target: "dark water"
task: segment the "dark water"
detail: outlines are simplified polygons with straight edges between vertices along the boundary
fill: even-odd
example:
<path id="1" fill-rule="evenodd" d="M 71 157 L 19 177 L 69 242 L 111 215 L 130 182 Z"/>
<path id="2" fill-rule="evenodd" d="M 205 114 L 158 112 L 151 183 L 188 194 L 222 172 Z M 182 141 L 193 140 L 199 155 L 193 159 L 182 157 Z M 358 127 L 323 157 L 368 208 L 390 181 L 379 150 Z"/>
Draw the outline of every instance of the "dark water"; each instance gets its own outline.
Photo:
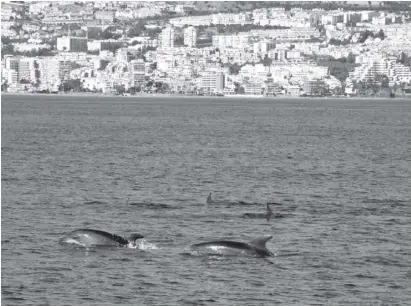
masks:
<path id="1" fill-rule="evenodd" d="M 155 99 L 2 96 L 2 305 L 271 305 L 275 304 L 294 305 L 405 305 L 411 302 L 410 179 L 410 144 L 411 100 L 305 100 Z M 64 233 L 82 227 L 97 228 L 125 236 L 135 231 L 147 236 L 141 249 L 88 250 L 71 248 L 57 243 Z M 267 234 L 274 235 L 267 247 L 277 256 L 270 258 L 273 264 L 260 258 L 243 256 L 193 256 L 184 251 L 191 244 L 221 237 L 244 241 Z M 266 201 L 283 202 L 278 210 L 285 218 L 264 219 Z M 216 203 L 205 207 L 206 198 L 211 190 Z M 247 213 L 263 217 L 244 218 Z"/>

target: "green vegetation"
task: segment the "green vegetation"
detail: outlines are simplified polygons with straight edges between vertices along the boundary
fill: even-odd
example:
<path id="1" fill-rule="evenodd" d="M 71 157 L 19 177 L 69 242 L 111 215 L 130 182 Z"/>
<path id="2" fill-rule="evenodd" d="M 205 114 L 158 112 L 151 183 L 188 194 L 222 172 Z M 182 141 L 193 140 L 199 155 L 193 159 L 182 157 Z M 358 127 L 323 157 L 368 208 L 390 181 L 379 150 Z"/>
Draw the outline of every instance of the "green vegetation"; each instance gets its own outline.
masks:
<path id="1" fill-rule="evenodd" d="M 410 56 L 406 53 L 405 52 L 401 52 L 401 53 L 398 57 L 397 62 L 409 67 L 411 67 L 411 60 Z"/>
<path id="2" fill-rule="evenodd" d="M 59 91 L 63 91 L 66 92 L 71 91 L 76 92 L 80 92 L 84 91 L 83 85 L 81 81 L 78 79 L 69 79 L 71 80 L 66 80 L 62 82 L 62 83 L 59 87 Z"/>
<path id="3" fill-rule="evenodd" d="M 354 82 L 353 87 L 357 90 L 357 94 L 361 96 L 389 96 L 393 97 L 393 93 L 400 89 L 397 85 L 392 88 L 389 87 L 389 78 L 385 75 L 378 75 L 372 80 L 370 79 L 362 81 Z"/>
<path id="4" fill-rule="evenodd" d="M 330 56 L 316 56 L 312 57 L 312 58 L 318 66 L 324 66 L 329 68 L 329 73 L 340 81 L 344 82 L 349 75 L 349 72 L 353 71 L 355 67 L 360 66 L 359 64 L 355 64 L 355 58 L 351 52 L 347 57 L 343 58 L 336 59 Z"/>
<path id="5" fill-rule="evenodd" d="M 131 27 L 129 29 L 127 32 L 127 37 L 134 37 L 139 36 L 146 30 L 145 26 L 145 22 L 143 20 L 139 20 L 138 22 Z"/>

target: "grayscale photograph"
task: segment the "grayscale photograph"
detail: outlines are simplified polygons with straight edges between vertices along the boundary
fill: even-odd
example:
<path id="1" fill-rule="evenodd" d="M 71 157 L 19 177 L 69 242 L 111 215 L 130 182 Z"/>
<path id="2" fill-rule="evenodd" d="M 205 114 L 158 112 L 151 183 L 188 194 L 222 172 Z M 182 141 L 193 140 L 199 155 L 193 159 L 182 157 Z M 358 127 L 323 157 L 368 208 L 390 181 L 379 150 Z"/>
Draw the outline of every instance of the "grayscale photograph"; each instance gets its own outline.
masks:
<path id="1" fill-rule="evenodd" d="M 410 305 L 411 294 L 411 1 L 1 1 L 1 305 L 50 305 L 55 306 L 98 305 L 224 305 L 228 306 L 309 305 Z"/>

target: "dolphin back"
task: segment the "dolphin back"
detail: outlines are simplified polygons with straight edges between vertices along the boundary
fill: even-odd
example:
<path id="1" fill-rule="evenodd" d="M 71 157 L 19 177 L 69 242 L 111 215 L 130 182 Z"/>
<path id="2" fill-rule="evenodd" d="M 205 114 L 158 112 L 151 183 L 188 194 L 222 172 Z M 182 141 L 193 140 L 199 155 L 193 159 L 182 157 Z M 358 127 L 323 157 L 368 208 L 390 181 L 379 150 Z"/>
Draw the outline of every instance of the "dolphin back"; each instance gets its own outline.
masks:
<path id="1" fill-rule="evenodd" d="M 241 249 L 251 249 L 249 245 L 245 243 L 241 242 L 231 241 L 220 240 L 216 240 L 216 241 L 205 242 L 192 245 L 194 247 L 200 247 L 217 246 L 230 248 Z"/>
<path id="2" fill-rule="evenodd" d="M 123 237 L 103 231 L 99 230 L 91 229 L 79 229 L 69 233 L 64 237 L 70 238 L 75 240 L 82 244 L 91 245 L 100 245 L 123 246 L 128 244 L 128 240 Z"/>

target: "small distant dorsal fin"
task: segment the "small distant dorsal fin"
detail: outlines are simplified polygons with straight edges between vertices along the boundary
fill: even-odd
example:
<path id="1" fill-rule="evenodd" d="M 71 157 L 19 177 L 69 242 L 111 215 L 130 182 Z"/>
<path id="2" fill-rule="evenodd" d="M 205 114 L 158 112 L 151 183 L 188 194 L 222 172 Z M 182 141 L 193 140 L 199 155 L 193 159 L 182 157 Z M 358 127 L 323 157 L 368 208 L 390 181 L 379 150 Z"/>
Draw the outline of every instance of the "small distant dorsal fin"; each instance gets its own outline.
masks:
<path id="1" fill-rule="evenodd" d="M 212 194 L 211 191 L 207 198 L 207 204 L 210 204 L 212 201 Z"/>
<path id="2" fill-rule="evenodd" d="M 267 241 L 268 241 L 274 237 L 270 235 L 268 236 L 264 236 L 256 238 L 250 241 L 249 244 L 254 247 L 261 250 L 266 250 L 266 245 Z"/>

